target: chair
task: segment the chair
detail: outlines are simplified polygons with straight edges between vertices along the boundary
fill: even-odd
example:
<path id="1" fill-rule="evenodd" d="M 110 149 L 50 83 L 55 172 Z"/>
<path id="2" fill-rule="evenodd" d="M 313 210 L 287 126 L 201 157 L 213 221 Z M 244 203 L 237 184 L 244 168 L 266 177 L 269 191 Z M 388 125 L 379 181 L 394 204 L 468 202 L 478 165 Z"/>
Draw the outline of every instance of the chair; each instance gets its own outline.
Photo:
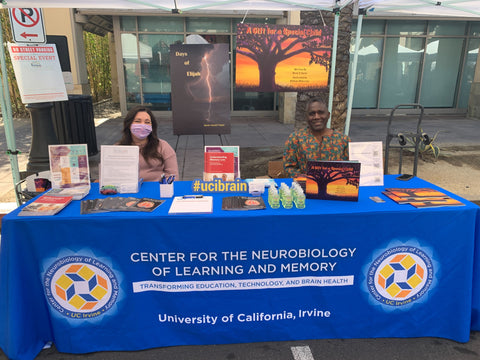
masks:
<path id="1" fill-rule="evenodd" d="M 19 205 L 20 205 L 35 197 L 51 187 L 51 175 L 49 170 L 44 171 L 29 175 L 15 184 L 15 192 L 17 201 Z M 42 179 L 42 181 L 34 181 L 37 179 Z"/>

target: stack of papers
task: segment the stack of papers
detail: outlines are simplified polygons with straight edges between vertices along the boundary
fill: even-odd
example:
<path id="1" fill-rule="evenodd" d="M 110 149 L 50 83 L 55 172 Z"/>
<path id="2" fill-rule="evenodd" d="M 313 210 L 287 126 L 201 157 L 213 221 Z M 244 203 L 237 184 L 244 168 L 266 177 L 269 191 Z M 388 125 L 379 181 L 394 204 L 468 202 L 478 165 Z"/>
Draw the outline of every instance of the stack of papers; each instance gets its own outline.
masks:
<path id="1" fill-rule="evenodd" d="M 191 195 L 182 196 L 174 197 L 173 201 L 168 213 L 171 214 L 206 213 L 213 213 L 213 196 Z"/>

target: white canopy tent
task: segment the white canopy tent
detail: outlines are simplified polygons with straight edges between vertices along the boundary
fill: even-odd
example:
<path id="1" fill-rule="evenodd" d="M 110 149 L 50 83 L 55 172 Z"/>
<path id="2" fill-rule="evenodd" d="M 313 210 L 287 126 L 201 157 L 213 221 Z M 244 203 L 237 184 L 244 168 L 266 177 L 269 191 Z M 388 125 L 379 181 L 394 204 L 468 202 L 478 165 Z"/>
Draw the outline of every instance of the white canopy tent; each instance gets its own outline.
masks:
<path id="1" fill-rule="evenodd" d="M 434 0 L 360 0 L 359 7 L 363 9 L 367 9 L 367 16 L 383 16 L 381 17 L 392 16 L 419 17 L 444 17 L 449 18 L 468 17 L 473 18 L 480 17 L 480 1 L 476 0 L 442 0 L 438 1 Z"/>
<path id="2" fill-rule="evenodd" d="M 376 17 L 425 17 L 448 18 L 480 18 L 480 0 L 445 0 L 441 1 L 427 0 L 2 0 L 0 8 L 67 8 L 90 9 L 140 10 L 153 10 L 158 13 L 194 13 L 202 11 L 242 12 L 247 13 L 251 11 L 304 11 L 321 10 L 337 12 L 349 4 L 354 3 L 358 17 L 356 36 L 356 44 L 359 43 L 361 31 L 363 16 Z M 14 149 L 16 148 L 11 115 L 10 101 L 5 76 L 0 84 L 3 95 L 0 102 L 4 119 L 8 150 L 11 162 L 14 182 L 19 181 L 18 165 Z M 338 29 L 338 15 L 335 20 L 330 83 L 329 110 L 332 106 L 334 89 L 333 84 L 334 80 Z M 349 133 L 355 76 L 351 76 L 352 80 L 349 85 L 349 90 L 347 116 L 345 127 L 345 134 Z M 0 48 L 0 57 L 2 74 L 6 73 L 4 48 Z M 352 71 L 355 75 L 358 55 L 355 51 Z M 0 42 L 4 43 L 1 33 Z"/>

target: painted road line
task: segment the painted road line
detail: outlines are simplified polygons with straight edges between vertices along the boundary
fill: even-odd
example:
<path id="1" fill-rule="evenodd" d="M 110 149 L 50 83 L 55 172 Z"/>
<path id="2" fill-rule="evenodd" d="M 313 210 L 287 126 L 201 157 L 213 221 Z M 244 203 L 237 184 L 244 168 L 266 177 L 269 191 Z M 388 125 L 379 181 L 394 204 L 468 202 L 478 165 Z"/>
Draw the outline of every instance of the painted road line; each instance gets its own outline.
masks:
<path id="1" fill-rule="evenodd" d="M 314 360 L 312 353 L 309 347 L 310 346 L 298 346 L 296 347 L 291 347 L 292 355 L 293 353 L 294 360 Z"/>

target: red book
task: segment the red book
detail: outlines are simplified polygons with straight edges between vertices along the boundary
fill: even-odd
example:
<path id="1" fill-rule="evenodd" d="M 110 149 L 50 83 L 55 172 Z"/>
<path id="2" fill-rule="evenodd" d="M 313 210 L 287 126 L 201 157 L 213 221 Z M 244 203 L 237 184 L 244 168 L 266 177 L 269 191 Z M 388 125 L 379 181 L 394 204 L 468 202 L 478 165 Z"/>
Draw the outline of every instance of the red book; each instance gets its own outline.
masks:
<path id="1" fill-rule="evenodd" d="M 64 208 L 72 201 L 73 197 L 71 196 L 58 196 L 44 195 L 29 203 L 20 211 L 19 216 L 35 216 L 54 215 L 59 212 Z"/>
<path id="2" fill-rule="evenodd" d="M 234 181 L 234 173 L 235 169 L 234 158 L 234 153 L 204 152 L 204 181 L 211 181 L 217 178 L 221 179 L 223 181 Z"/>

